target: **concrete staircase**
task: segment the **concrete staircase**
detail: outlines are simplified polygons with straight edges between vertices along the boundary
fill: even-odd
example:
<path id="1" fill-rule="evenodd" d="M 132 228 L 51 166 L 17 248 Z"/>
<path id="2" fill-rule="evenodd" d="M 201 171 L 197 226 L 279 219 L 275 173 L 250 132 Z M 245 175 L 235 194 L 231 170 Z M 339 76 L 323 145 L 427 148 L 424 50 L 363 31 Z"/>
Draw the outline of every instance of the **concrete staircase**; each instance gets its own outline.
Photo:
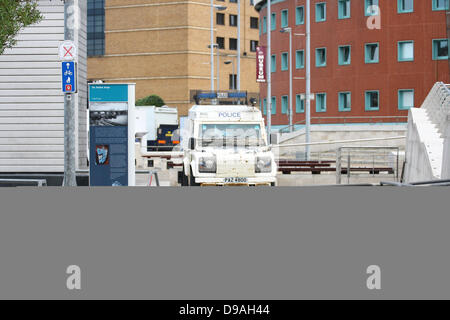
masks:
<path id="1" fill-rule="evenodd" d="M 445 179 L 450 178 L 450 156 L 449 152 L 450 136 L 450 92 L 449 85 L 440 82 L 435 84 L 423 104 L 421 108 L 414 108 L 409 111 L 408 126 L 408 132 L 406 152 L 405 182 L 412 182 Z"/>

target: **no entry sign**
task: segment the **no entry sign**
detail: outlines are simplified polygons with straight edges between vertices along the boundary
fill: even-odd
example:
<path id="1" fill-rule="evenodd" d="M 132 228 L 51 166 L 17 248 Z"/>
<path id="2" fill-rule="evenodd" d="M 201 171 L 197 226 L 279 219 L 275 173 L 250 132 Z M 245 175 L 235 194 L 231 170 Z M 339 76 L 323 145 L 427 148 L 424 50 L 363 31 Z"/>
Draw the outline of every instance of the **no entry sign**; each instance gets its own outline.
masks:
<path id="1" fill-rule="evenodd" d="M 77 53 L 77 49 L 75 45 L 72 41 L 64 41 L 59 47 L 59 56 L 60 60 L 67 61 L 72 61 L 76 59 Z"/>

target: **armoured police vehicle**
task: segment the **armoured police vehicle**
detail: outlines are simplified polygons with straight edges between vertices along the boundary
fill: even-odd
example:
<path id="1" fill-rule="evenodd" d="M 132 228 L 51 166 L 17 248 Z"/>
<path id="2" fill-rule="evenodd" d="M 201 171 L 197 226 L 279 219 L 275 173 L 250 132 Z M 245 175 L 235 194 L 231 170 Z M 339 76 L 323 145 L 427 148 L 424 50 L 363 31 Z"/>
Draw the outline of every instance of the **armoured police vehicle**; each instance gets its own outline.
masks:
<path id="1" fill-rule="evenodd" d="M 214 185 L 243 185 L 247 186 L 268 185 L 275 185 L 277 169 L 273 153 L 267 139 L 264 121 L 260 110 L 253 106 L 248 105 L 246 92 L 224 92 L 220 93 L 210 92 L 198 92 L 194 97 L 196 104 L 189 110 L 186 127 L 183 133 L 183 169 L 179 177 L 180 182 L 183 186 Z M 204 104 L 208 100 L 212 102 Z"/>

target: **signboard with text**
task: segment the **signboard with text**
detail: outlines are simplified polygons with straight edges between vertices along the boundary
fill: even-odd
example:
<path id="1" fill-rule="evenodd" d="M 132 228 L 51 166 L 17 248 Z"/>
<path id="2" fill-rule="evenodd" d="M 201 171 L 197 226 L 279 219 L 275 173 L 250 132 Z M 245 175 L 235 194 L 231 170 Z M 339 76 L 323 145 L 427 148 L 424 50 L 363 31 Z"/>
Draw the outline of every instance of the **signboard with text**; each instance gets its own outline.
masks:
<path id="1" fill-rule="evenodd" d="M 62 91 L 65 93 L 76 93 L 77 91 L 77 86 L 76 67 L 76 63 L 74 62 L 62 62 L 62 66 L 61 64 L 62 70 Z"/>
<path id="2" fill-rule="evenodd" d="M 256 66 L 256 81 L 260 83 L 265 83 L 266 81 L 266 47 L 262 46 L 258 46 L 256 49 L 256 57 L 257 61 Z"/>
<path id="3" fill-rule="evenodd" d="M 130 141 L 134 147 L 134 139 L 133 128 L 133 124 L 130 125 L 129 120 L 134 120 L 130 114 L 130 110 L 134 109 L 134 96 L 129 96 L 129 85 L 125 84 L 91 84 L 89 87 L 89 113 L 90 123 L 89 132 L 90 176 L 90 186 L 125 186 L 134 185 L 134 181 L 130 181 L 130 174 L 134 177 L 134 149 L 130 147 Z"/>

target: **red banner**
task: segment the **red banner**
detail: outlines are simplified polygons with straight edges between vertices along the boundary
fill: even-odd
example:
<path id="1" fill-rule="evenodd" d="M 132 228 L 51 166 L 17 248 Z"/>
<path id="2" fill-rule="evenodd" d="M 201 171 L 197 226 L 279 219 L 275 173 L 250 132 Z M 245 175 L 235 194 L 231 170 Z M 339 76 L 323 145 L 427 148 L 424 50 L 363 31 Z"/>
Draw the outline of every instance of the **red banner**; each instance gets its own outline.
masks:
<path id="1" fill-rule="evenodd" d="M 260 83 L 262 83 L 266 82 L 266 47 L 262 46 L 258 46 L 256 49 L 256 57 L 257 61 L 256 66 L 256 81 Z"/>

